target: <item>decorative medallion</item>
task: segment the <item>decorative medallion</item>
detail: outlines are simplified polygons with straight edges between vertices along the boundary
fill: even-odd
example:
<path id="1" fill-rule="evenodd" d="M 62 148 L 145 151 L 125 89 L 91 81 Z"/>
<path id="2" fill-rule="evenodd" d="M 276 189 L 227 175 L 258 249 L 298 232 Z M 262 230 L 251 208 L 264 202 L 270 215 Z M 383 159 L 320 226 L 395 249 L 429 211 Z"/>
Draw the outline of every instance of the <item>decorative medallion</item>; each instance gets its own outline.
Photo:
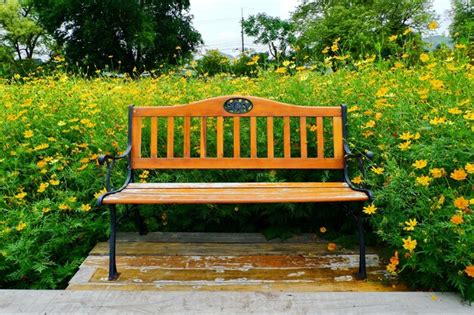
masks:
<path id="1" fill-rule="evenodd" d="M 250 100 L 243 98 L 231 98 L 233 99 L 228 99 L 224 104 L 224 109 L 228 112 L 232 114 L 244 114 L 250 112 L 253 108 L 253 104 Z"/>

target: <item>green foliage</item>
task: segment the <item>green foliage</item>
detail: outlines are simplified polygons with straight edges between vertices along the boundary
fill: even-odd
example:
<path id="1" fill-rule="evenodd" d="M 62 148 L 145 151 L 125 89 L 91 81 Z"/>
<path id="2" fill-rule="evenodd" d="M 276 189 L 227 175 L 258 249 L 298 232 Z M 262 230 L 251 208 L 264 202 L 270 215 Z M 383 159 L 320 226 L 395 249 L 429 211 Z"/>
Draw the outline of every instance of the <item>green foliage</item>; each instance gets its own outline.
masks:
<path id="1" fill-rule="evenodd" d="M 230 70 L 230 60 L 218 50 L 208 50 L 202 58 L 197 61 L 197 66 L 198 74 L 202 75 L 206 75 L 213 76 L 220 73 L 228 73 Z"/>
<path id="2" fill-rule="evenodd" d="M 406 45 L 406 42 L 398 41 L 388 42 L 387 38 L 391 35 L 399 35 L 404 33 L 408 28 L 419 29 L 428 22 L 431 17 L 429 10 L 429 0 L 421 0 L 386 1 L 382 0 L 362 1 L 336 0 L 316 0 L 299 6 L 297 10 L 293 15 L 293 20 L 298 33 L 297 45 L 301 48 L 303 52 L 317 59 L 323 59 L 322 50 L 334 52 L 331 48 L 334 41 L 339 38 L 339 49 L 357 59 L 374 54 L 380 57 L 387 57 L 395 53 L 394 44 L 399 47 Z M 417 43 L 412 48 L 417 47 L 421 50 L 420 37 L 414 36 L 411 40 Z"/>
<path id="3" fill-rule="evenodd" d="M 191 27 L 191 16 L 187 13 L 189 9 L 189 0 L 132 1 L 124 0 L 113 1 L 43 0 L 32 0 L 38 11 L 41 22 L 45 27 L 64 48 L 65 54 L 69 62 L 78 65 L 90 73 L 97 69 L 102 69 L 108 66 L 133 73 L 133 69 L 143 70 L 157 68 L 162 64 L 176 64 L 183 58 L 187 58 L 201 41 L 201 36 Z"/>
<path id="4" fill-rule="evenodd" d="M 471 0 L 452 0 L 453 8 L 453 20 L 450 29 L 451 37 L 461 41 L 474 42 L 474 7 Z"/>
<path id="5" fill-rule="evenodd" d="M 18 60 L 27 59 L 31 59 L 44 38 L 45 36 L 43 28 L 37 23 L 36 13 L 32 6 L 31 1 L 23 1 L 9 0 L 0 5 L 0 26 L 4 32 L 0 32 L 0 42 L 7 47 L 14 51 Z"/>
<path id="6" fill-rule="evenodd" d="M 261 13 L 254 16 L 250 16 L 242 23 L 245 33 L 249 36 L 255 37 L 254 43 L 260 43 L 258 44 L 268 45 L 269 52 L 274 59 L 278 60 L 286 58 L 288 50 L 295 40 L 294 29 L 294 25 L 290 21 L 286 21 L 279 18 L 269 16 L 263 13 Z"/>
<path id="7" fill-rule="evenodd" d="M 2 287 L 61 287 L 96 240 L 106 240 L 108 214 L 94 206 L 94 194 L 102 190 L 104 170 L 94 161 L 99 153 L 120 153 L 126 145 L 126 108 L 128 104 L 157 106 L 184 103 L 226 94 L 249 94 L 294 104 L 328 106 L 346 103 L 349 107 L 349 145 L 361 149 L 372 149 L 375 153 L 375 160 L 365 181 L 374 187 L 376 212 L 368 218 L 377 236 L 393 252 L 396 272 L 410 284 L 424 289 L 455 290 L 473 301 L 474 265 L 473 191 L 474 155 L 472 150 L 474 113 L 472 109 L 474 68 L 469 63 L 465 48 L 459 46 L 454 50 L 425 54 L 414 65 L 404 58 L 374 63 L 373 59 L 359 61 L 356 68 L 344 68 L 323 74 L 297 67 L 291 62 L 281 63 L 290 70 L 263 71 L 255 78 L 226 75 L 202 78 L 167 75 L 139 80 L 98 78 L 87 80 L 60 72 L 53 76 L 17 78 L 0 83 L 0 102 L 3 106 L 0 145 L 0 266 Z M 325 224 L 330 232 L 341 227 L 353 231 L 337 209 L 328 205 L 278 205 L 215 205 L 154 207 L 144 208 L 151 229 L 170 231 L 262 231 L 271 236 L 304 231 L 316 231 Z M 335 180 L 338 175 L 330 172 L 281 171 L 189 171 L 137 172 L 137 180 L 165 182 L 234 181 L 275 181 Z M 265 122 L 257 122 L 259 157 L 265 154 Z M 308 151 L 315 155 L 314 118 L 308 119 Z M 209 155 L 215 154 L 215 119 L 209 118 Z M 192 122 L 192 156 L 198 156 L 199 126 Z M 292 133 L 292 157 L 299 154 L 298 133 Z M 225 121 L 225 143 L 232 143 L 231 122 Z M 124 177 L 122 163 L 117 170 L 117 186 Z M 160 138 L 158 154 L 165 152 L 165 138 Z M 275 142 L 275 155 L 281 157 L 282 143 Z M 275 134 L 281 134 L 282 123 L 275 119 Z M 175 133 L 182 134 L 182 120 L 177 119 Z M 249 143 L 249 132 L 242 132 L 242 143 Z M 175 151 L 180 154 L 183 142 L 176 141 Z M 224 156 L 231 156 L 232 147 L 226 145 Z M 242 145 L 242 156 L 249 156 L 248 147 Z M 292 121 L 291 130 L 297 130 L 299 121 Z M 406 222 L 417 219 L 412 230 Z M 144 124 L 144 135 L 149 135 L 149 125 Z M 249 128 L 243 118 L 240 127 Z M 158 130 L 165 130 L 163 120 Z M 133 229 L 127 225 L 119 229 Z M 163 131 L 158 137 L 167 137 Z"/>

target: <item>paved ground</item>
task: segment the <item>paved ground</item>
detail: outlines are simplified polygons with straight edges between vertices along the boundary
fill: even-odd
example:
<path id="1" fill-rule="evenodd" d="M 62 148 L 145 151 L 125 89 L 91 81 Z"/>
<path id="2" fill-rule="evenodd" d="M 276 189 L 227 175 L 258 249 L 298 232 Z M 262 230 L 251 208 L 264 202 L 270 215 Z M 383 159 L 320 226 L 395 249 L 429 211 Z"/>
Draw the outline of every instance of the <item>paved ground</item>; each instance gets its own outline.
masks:
<path id="1" fill-rule="evenodd" d="M 64 291 L 2 290 L 0 294 L 0 314 L 157 314 L 342 314 L 470 314 L 474 314 L 474 307 L 463 304 L 458 295 L 452 294 L 417 292 L 326 292 L 305 293 L 235 292 L 163 292 L 143 291 L 139 292 L 115 291 Z"/>

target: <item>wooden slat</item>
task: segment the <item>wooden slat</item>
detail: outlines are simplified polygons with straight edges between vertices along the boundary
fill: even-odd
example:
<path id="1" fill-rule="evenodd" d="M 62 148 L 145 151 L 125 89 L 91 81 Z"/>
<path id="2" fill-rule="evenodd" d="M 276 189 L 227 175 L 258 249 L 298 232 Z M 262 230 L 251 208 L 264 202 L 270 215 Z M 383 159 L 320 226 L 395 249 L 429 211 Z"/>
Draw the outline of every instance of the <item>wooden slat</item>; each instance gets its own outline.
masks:
<path id="1" fill-rule="evenodd" d="M 158 130 L 157 117 L 151 117 L 151 126 L 150 147 L 151 157 L 156 158 L 158 150 L 157 151 L 158 145 L 157 146 L 158 137 Z"/>
<path id="2" fill-rule="evenodd" d="M 345 160 L 332 158 L 308 158 L 304 159 L 300 158 L 207 158 L 203 159 L 183 158 L 143 158 L 136 159 L 132 165 L 134 169 L 343 169 Z"/>
<path id="3" fill-rule="evenodd" d="M 141 158 L 141 148 L 142 126 L 142 118 L 140 117 L 133 117 L 132 124 L 132 150 L 131 155 L 132 153 L 132 159 L 136 159 Z"/>
<path id="4" fill-rule="evenodd" d="M 216 117 L 220 116 L 227 117 L 236 116 L 226 111 L 223 106 L 226 100 L 233 98 L 245 98 L 251 100 L 254 106 L 250 112 L 243 114 L 239 114 L 239 116 L 246 117 L 256 116 L 259 117 L 282 117 L 286 116 L 291 117 L 298 117 L 302 116 L 311 117 L 328 117 L 341 116 L 341 107 L 335 107 L 301 106 L 286 104 L 266 99 L 248 96 L 223 96 L 184 105 L 167 106 L 139 107 L 134 107 L 134 115 L 141 116 L 156 116 L 163 117 L 172 116 L 179 117 L 203 115 L 210 117 Z"/>
<path id="5" fill-rule="evenodd" d="M 317 127 L 317 157 L 320 158 L 324 158 L 324 132 L 323 117 L 317 117 L 317 123 L 316 121 Z"/>
<path id="6" fill-rule="evenodd" d="M 240 158 L 240 117 L 234 117 L 233 119 L 234 123 L 233 136 L 234 141 L 233 145 L 234 149 L 234 158 Z"/>
<path id="7" fill-rule="evenodd" d="M 337 158 L 342 158 L 343 156 L 343 144 L 342 123 L 342 118 L 340 117 L 334 117 L 333 120 L 333 137 L 334 153 L 334 157 Z"/>
<path id="8" fill-rule="evenodd" d="M 307 132 L 306 121 L 306 117 L 300 117 L 300 144 L 301 154 L 301 158 L 306 158 L 307 156 Z"/>
<path id="9" fill-rule="evenodd" d="M 191 117 L 184 117 L 184 125 L 183 130 L 184 128 L 183 137 L 184 137 L 183 142 L 183 156 L 186 158 L 190 157 L 190 147 L 191 137 L 190 133 L 191 121 Z"/>
<path id="10" fill-rule="evenodd" d="M 290 158 L 291 156 L 291 145 L 290 122 L 290 117 L 284 117 L 284 157 L 286 158 Z"/>
<path id="11" fill-rule="evenodd" d="M 205 158 L 207 154 L 207 116 L 206 118 L 205 116 L 201 118 L 200 141 L 200 156 L 201 158 Z"/>
<path id="12" fill-rule="evenodd" d="M 349 188 L 348 184 L 344 182 L 230 182 L 223 183 L 221 182 L 213 182 L 209 183 L 204 183 L 131 183 L 127 185 L 127 189 L 175 189 L 179 188 L 183 189 L 187 188 L 198 189 L 196 188 L 205 189 L 213 189 L 217 188 L 226 189 L 255 188 L 263 189 L 264 188 Z"/>
<path id="13" fill-rule="evenodd" d="M 169 158 L 173 158 L 174 156 L 174 117 L 168 117 L 167 122 L 167 157 Z"/>
<path id="14" fill-rule="evenodd" d="M 224 121 L 223 117 L 217 117 L 217 156 L 218 158 L 222 158 L 224 154 Z"/>
<path id="15" fill-rule="evenodd" d="M 267 157 L 269 158 L 273 158 L 274 156 L 274 143 L 273 124 L 273 117 L 267 117 Z"/>
<path id="16" fill-rule="evenodd" d="M 256 158 L 257 156 L 257 121 L 256 117 L 250 117 L 250 142 L 251 156 L 252 158 Z"/>

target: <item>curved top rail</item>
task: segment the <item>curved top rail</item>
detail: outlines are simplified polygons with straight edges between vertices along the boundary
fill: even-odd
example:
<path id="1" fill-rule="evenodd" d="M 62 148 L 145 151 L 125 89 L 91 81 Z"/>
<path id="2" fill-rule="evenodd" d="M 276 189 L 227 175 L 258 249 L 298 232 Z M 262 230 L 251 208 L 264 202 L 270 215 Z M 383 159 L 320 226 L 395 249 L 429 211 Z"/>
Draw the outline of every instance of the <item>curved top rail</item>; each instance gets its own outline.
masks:
<path id="1" fill-rule="evenodd" d="M 337 106 L 330 107 L 293 105 L 253 96 L 235 95 L 226 95 L 207 99 L 183 105 L 163 106 L 134 107 L 133 112 L 133 116 L 146 117 L 166 117 L 207 116 L 229 117 L 230 116 L 255 117 L 272 117 L 276 116 L 297 117 L 303 117 L 307 116 L 318 117 L 341 117 L 341 107 Z"/>

